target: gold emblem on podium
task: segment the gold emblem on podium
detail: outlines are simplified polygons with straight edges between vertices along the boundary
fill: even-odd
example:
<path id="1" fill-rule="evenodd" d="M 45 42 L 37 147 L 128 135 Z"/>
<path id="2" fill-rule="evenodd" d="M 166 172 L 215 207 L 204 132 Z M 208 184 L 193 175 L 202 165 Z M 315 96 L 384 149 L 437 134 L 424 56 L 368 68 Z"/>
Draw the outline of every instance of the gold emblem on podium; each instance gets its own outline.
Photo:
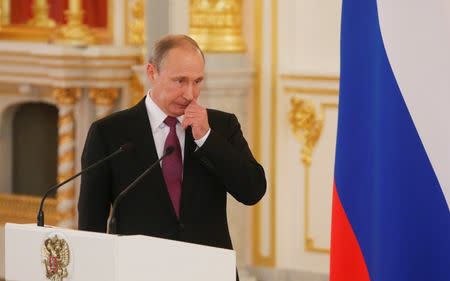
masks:
<path id="1" fill-rule="evenodd" d="M 42 262 L 45 267 L 45 274 L 47 279 L 53 281 L 63 281 L 64 278 L 68 277 L 68 272 L 67 268 L 69 264 L 70 260 L 70 252 L 68 244 L 64 238 L 60 238 L 55 234 L 45 239 L 42 245 L 41 252 Z"/>

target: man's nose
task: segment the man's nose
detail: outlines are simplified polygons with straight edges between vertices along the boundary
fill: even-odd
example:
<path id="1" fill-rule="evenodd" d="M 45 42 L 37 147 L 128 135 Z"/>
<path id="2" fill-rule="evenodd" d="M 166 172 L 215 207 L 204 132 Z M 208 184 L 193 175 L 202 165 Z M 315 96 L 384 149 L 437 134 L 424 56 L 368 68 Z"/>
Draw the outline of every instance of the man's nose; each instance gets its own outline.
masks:
<path id="1" fill-rule="evenodd" d="M 192 85 L 188 85 L 186 88 L 185 92 L 184 90 L 184 94 L 183 96 L 186 100 L 191 101 L 193 100 L 194 96 L 194 87 Z"/>

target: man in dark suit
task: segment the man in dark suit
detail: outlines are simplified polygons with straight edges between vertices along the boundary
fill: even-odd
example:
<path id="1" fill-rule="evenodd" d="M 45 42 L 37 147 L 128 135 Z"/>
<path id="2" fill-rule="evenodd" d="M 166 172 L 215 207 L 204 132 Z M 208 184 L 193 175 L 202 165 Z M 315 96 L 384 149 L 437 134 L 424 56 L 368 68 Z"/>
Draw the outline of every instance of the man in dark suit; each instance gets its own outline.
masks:
<path id="1" fill-rule="evenodd" d="M 116 150 L 123 144 L 131 142 L 134 146 L 134 151 L 123 153 L 106 164 L 82 177 L 78 207 L 79 215 L 79 229 L 92 231 L 105 232 L 111 204 L 118 194 L 164 153 L 168 146 L 175 147 L 174 152 L 167 157 L 128 194 L 119 205 L 117 211 L 117 229 L 120 234 L 141 234 L 231 249 L 232 245 L 228 228 L 226 212 L 226 196 L 229 192 L 235 199 L 247 205 L 256 204 L 263 196 L 266 190 L 266 181 L 263 168 L 253 157 L 235 116 L 218 110 L 206 109 L 197 103 L 204 77 L 204 55 L 195 41 L 184 35 L 164 36 L 155 45 L 146 73 L 153 88 L 136 106 L 94 122 L 89 130 L 82 157 L 82 166 L 86 167 Z"/>

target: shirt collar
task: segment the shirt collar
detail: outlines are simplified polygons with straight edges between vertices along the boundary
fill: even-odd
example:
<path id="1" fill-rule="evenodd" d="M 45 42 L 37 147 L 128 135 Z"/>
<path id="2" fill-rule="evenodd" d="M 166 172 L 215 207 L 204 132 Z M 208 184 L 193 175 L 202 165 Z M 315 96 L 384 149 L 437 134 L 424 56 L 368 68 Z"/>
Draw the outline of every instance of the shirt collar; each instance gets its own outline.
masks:
<path id="1" fill-rule="evenodd" d="M 167 116 L 161 109 L 152 99 L 149 91 L 146 96 L 145 103 L 146 108 L 149 118 L 151 126 L 153 132 L 157 132 L 155 131 L 160 128 L 164 128 L 164 126 L 167 126 L 164 122 Z M 180 125 L 182 123 L 184 119 L 184 115 L 182 115 L 175 118 L 179 119 L 178 120 Z"/>

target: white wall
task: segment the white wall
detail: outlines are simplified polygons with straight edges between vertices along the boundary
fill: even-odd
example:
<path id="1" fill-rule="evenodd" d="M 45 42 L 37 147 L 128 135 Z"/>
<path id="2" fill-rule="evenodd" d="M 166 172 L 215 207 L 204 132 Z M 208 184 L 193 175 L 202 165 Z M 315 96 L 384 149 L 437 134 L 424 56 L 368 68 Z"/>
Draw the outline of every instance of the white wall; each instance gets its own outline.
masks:
<path id="1" fill-rule="evenodd" d="M 268 193 L 259 209 L 260 221 L 256 236 L 261 237 L 254 256 L 255 265 L 270 265 L 272 258 L 276 269 L 286 269 L 306 272 L 329 273 L 329 256 L 332 186 L 333 180 L 335 142 L 336 137 L 339 72 L 340 19 L 341 1 L 309 0 L 260 0 L 263 6 L 262 19 L 262 44 L 260 93 L 262 98 L 261 117 L 254 122 L 261 127 L 261 159 L 266 170 L 269 186 Z M 312 152 L 312 162 L 309 172 L 309 194 L 307 194 L 305 167 L 299 156 L 304 145 L 294 136 L 288 117 L 291 106 L 290 102 L 291 98 L 301 99 L 312 103 L 318 119 L 324 119 L 320 137 Z M 305 234 L 306 230 L 311 241 L 307 247 Z M 275 237 L 273 244 L 271 238 L 271 231 L 274 227 Z M 272 53 L 272 48 L 276 48 L 277 52 Z M 309 223 L 305 227 L 305 219 Z M 251 44 L 258 45 L 258 41 Z M 273 12 L 278 8 L 278 13 Z"/>

